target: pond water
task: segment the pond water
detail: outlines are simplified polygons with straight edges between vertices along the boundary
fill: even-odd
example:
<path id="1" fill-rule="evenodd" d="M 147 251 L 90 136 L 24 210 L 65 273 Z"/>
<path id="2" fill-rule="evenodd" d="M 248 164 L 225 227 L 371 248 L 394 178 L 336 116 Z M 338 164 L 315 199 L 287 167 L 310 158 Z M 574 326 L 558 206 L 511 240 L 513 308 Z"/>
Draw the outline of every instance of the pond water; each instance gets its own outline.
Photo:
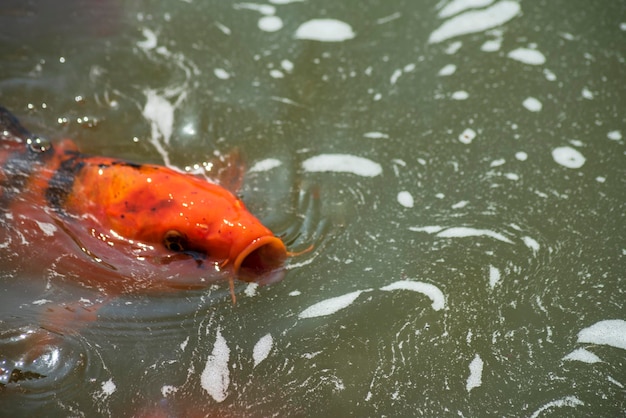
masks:
<path id="1" fill-rule="evenodd" d="M 297 252 L 313 245 L 313 250 L 289 259 L 283 281 L 265 286 L 236 282 L 237 304 L 232 304 L 226 279 L 200 289 L 113 295 L 83 282 L 102 273 L 96 262 L 73 269 L 58 261 L 66 256 L 87 257 L 60 229 L 38 231 L 68 245 L 49 247 L 0 237 L 0 368 L 19 371 L 18 382 L 0 381 L 0 416 L 36 416 L 622 416 L 626 414 L 625 210 L 626 182 L 625 8 L 623 2 L 474 0 L 337 2 L 328 0 L 270 0 L 266 2 L 65 0 L 60 2 L 8 0 L 0 5 L 0 104 L 14 112 L 29 129 L 53 140 L 72 138 L 84 152 L 201 171 L 217 158 L 239 150 L 245 173 L 239 192 L 249 209 Z M 45 312 L 68 310 L 62 328 L 48 326 Z M 26 234 L 17 223 L 3 215 L 3 229 Z"/>

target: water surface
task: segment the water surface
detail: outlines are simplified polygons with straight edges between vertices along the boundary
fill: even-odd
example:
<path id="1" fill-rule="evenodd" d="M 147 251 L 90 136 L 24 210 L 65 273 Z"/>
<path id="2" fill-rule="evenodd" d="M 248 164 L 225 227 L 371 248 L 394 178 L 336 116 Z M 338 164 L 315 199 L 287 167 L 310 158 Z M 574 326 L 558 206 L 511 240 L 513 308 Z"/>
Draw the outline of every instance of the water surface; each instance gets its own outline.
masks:
<path id="1" fill-rule="evenodd" d="M 375 1 L 361 2 L 303 1 L 255 3 L 181 1 L 103 2 L 68 0 L 61 2 L 5 2 L 0 8 L 0 103 L 17 114 L 29 128 L 54 140 L 71 136 L 83 151 L 199 171 L 218 156 L 241 150 L 246 173 L 240 193 L 250 210 L 297 250 L 315 244 L 314 251 L 288 261 L 285 279 L 266 287 L 237 283 L 238 305 L 232 305 L 225 280 L 198 290 L 163 293 L 132 293 L 108 300 L 97 289 L 82 286 L 54 262 L 37 274 L 29 273 L 10 246 L 1 246 L 0 361 L 33 373 L 0 389 L 1 415 L 96 416 L 345 416 L 619 416 L 626 413 L 626 318 L 624 313 L 625 197 L 625 8 L 620 2 L 550 1 Z M 78 302 L 98 305 L 97 319 L 73 317 L 63 333 L 46 328 L 44 310 Z M 29 336 L 50 333 L 44 353 L 30 353 Z M 44 248 L 27 248 L 35 265 Z M 98 269 L 85 269 L 80 276 L 98 275 Z"/>

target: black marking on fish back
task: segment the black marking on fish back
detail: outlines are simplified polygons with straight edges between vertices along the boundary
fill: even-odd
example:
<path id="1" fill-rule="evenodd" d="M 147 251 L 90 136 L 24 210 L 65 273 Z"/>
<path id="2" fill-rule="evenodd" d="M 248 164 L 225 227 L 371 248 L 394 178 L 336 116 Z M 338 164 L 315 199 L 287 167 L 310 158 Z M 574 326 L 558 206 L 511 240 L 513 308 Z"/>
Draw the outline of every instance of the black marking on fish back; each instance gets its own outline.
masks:
<path id="1" fill-rule="evenodd" d="M 4 107 L 0 106 L 0 139 L 20 139 L 25 141 L 33 136 L 27 129 L 22 126 L 17 118 L 10 112 Z"/>
<path id="2" fill-rule="evenodd" d="M 6 159 L 0 169 L 3 174 L 3 179 L 0 183 L 0 208 L 7 208 L 12 200 L 25 189 L 32 174 L 53 155 L 53 149 L 49 142 L 33 134 L 23 127 L 15 116 L 5 108 L 0 106 L 0 141 L 7 140 L 13 141 L 17 146 L 11 146 Z"/>
<path id="3" fill-rule="evenodd" d="M 47 201 L 50 207 L 58 211 L 63 212 L 68 195 L 72 192 L 73 187 L 76 177 L 85 165 L 83 154 L 73 151 L 65 151 L 69 158 L 63 161 L 50 180 L 45 195 Z"/>

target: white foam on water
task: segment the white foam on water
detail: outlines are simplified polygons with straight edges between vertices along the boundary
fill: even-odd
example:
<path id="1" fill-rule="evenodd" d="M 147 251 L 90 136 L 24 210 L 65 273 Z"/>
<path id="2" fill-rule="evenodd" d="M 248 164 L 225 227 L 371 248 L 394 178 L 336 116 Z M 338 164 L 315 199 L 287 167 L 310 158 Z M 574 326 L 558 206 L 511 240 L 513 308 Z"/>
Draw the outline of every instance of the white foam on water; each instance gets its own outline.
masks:
<path id="1" fill-rule="evenodd" d="M 368 132 L 362 135 L 365 136 L 363 137 L 374 139 L 385 138 L 389 138 L 389 135 L 385 133 L 373 131 L 374 132 Z"/>
<path id="2" fill-rule="evenodd" d="M 444 18 L 454 15 L 471 8 L 478 8 L 487 6 L 491 4 L 495 0 L 452 0 L 441 9 L 439 13 L 439 17 Z"/>
<path id="3" fill-rule="evenodd" d="M 479 229 L 467 227 L 452 227 L 454 228 L 449 228 L 437 233 L 436 236 L 444 238 L 460 238 L 480 236 L 484 236 L 496 239 L 506 243 L 513 244 L 513 242 L 503 235 L 494 231 L 486 229 Z"/>
<path id="4" fill-rule="evenodd" d="M 258 24 L 258 28 L 266 32 L 275 32 L 283 28 L 283 22 L 281 18 L 277 16 L 264 16 L 259 19 Z"/>
<path id="5" fill-rule="evenodd" d="M 568 146 L 554 148 L 552 152 L 552 156 L 555 162 L 565 167 L 574 169 L 579 168 L 583 166 L 586 160 L 584 156 L 580 152 L 575 149 Z"/>
<path id="6" fill-rule="evenodd" d="M 527 97 L 523 102 L 523 106 L 528 110 L 532 112 L 538 112 L 542 110 L 542 104 L 540 101 L 533 97 Z"/>
<path id="7" fill-rule="evenodd" d="M 335 172 L 350 173 L 361 176 L 368 177 L 374 177 L 382 174 L 382 168 L 380 164 L 368 159 L 347 154 L 320 154 L 303 161 L 302 166 L 305 171 L 312 172 Z"/>
<path id="8" fill-rule="evenodd" d="M 492 39 L 494 40 L 489 40 L 484 42 L 481 46 L 481 50 L 485 52 L 495 52 L 500 50 L 502 42 L 502 39 Z"/>
<path id="9" fill-rule="evenodd" d="M 229 79 L 231 76 L 227 71 L 221 68 L 215 68 L 214 71 L 213 70 L 215 76 L 220 79 L 225 80 Z"/>
<path id="10" fill-rule="evenodd" d="M 501 273 L 499 269 L 495 267 L 490 265 L 489 268 L 489 284 L 492 289 L 501 281 Z"/>
<path id="11" fill-rule="evenodd" d="M 273 158 L 269 158 L 256 162 L 249 170 L 249 172 L 265 172 L 282 165 L 282 162 L 280 160 Z"/>
<path id="12" fill-rule="evenodd" d="M 586 343 L 606 345 L 626 350 L 626 321 L 617 319 L 612 320 L 606 320 L 600 321 L 587 328 L 585 328 L 578 333 L 578 343 Z"/>
<path id="13" fill-rule="evenodd" d="M 594 98 L 594 94 L 586 87 L 584 87 L 581 92 L 583 98 L 590 100 L 591 100 Z"/>
<path id="14" fill-rule="evenodd" d="M 549 81 L 555 81 L 557 78 L 555 74 L 551 71 L 548 69 L 543 69 L 543 71 L 545 78 Z"/>
<path id="15" fill-rule="evenodd" d="M 163 397 L 166 397 L 177 392 L 178 390 L 178 388 L 174 386 L 170 385 L 163 385 L 161 389 L 161 393 Z"/>
<path id="16" fill-rule="evenodd" d="M 403 206 L 407 208 L 412 208 L 414 205 L 414 200 L 412 195 L 407 191 L 402 191 L 398 193 L 397 198 L 398 203 Z"/>
<path id="17" fill-rule="evenodd" d="M 262 14 L 270 16 L 276 14 L 276 8 L 270 5 L 253 3 L 237 3 L 232 6 L 236 9 L 246 9 L 256 11 Z"/>
<path id="18" fill-rule="evenodd" d="M 535 411 L 529 418 L 536 418 L 542 415 L 544 411 L 556 407 L 560 408 L 563 407 L 573 407 L 585 405 L 581 400 L 574 396 L 566 396 L 566 397 L 548 402 Z"/>
<path id="19" fill-rule="evenodd" d="M 462 46 L 463 45 L 461 41 L 454 41 L 456 42 L 451 42 L 448 46 L 444 51 L 446 54 L 451 55 L 455 54 Z"/>
<path id="20" fill-rule="evenodd" d="M 453 64 L 447 64 L 439 70 L 438 75 L 441 76 L 449 76 L 455 73 L 457 68 L 457 66 Z"/>
<path id="21" fill-rule="evenodd" d="M 259 287 L 259 283 L 249 282 L 244 291 L 244 294 L 249 297 L 253 297 L 257 295 L 257 291 Z"/>
<path id="22" fill-rule="evenodd" d="M 160 141 L 161 137 L 165 144 L 169 144 L 173 129 L 175 107 L 164 95 L 160 95 L 157 91 L 148 89 L 144 91 L 146 98 L 146 103 L 142 112 L 143 117 L 150 122 L 151 128 L 151 135 L 150 142 L 162 157 L 166 166 L 170 166 L 169 156 Z"/>
<path id="23" fill-rule="evenodd" d="M 534 239 L 530 237 L 526 236 L 522 237 L 522 240 L 527 247 L 531 249 L 534 253 L 538 252 L 540 248 L 540 244 Z"/>
<path id="24" fill-rule="evenodd" d="M 281 66 L 283 69 L 284 70 L 289 73 L 293 71 L 294 67 L 294 64 L 290 61 L 286 59 L 285 59 L 281 61 Z"/>
<path id="25" fill-rule="evenodd" d="M 622 139 L 622 133 L 618 130 L 614 130 L 607 133 L 607 138 L 611 140 L 618 141 Z"/>
<path id="26" fill-rule="evenodd" d="M 392 14 L 378 19 L 376 21 L 377 24 L 384 24 L 392 21 L 397 19 L 401 17 L 403 15 L 399 12 L 396 12 Z"/>
<path id="27" fill-rule="evenodd" d="M 36 221 L 37 224 L 40 229 L 44 234 L 46 236 L 53 236 L 56 231 L 57 231 L 57 227 L 53 224 L 45 222 Z"/>
<path id="28" fill-rule="evenodd" d="M 451 206 L 452 209 L 461 209 L 465 207 L 469 204 L 469 201 L 468 201 L 463 200 L 456 203 Z"/>
<path id="29" fill-rule="evenodd" d="M 528 157 L 528 154 L 525 152 L 521 151 L 515 153 L 515 158 L 520 161 L 526 161 Z"/>
<path id="30" fill-rule="evenodd" d="M 402 74 L 403 73 L 401 69 L 396 69 L 393 73 L 390 78 L 390 84 L 393 85 L 397 82 L 398 79 Z"/>
<path id="31" fill-rule="evenodd" d="M 270 76 L 274 78 L 284 78 L 284 73 L 281 71 L 277 69 L 274 69 L 270 70 Z"/>
<path id="32" fill-rule="evenodd" d="M 110 379 L 105 382 L 103 382 L 101 386 L 102 390 L 101 394 L 103 397 L 107 397 L 113 394 L 116 390 L 116 386 L 112 379 Z"/>
<path id="33" fill-rule="evenodd" d="M 545 63 L 546 59 L 544 55 L 540 52 L 536 50 L 527 48 L 517 48 L 517 49 L 510 51 L 507 56 L 512 59 L 531 65 L 541 65 Z"/>
<path id="34" fill-rule="evenodd" d="M 607 376 L 607 380 L 612 383 L 621 388 L 622 389 L 624 389 L 624 385 L 610 376 Z"/>
<path id="35" fill-rule="evenodd" d="M 578 361 L 590 364 L 601 362 L 601 359 L 595 354 L 583 348 L 579 348 L 564 356 L 562 360 L 569 361 Z"/>
<path id="36" fill-rule="evenodd" d="M 469 98 L 469 93 L 465 91 L 461 90 L 452 93 L 451 98 L 455 100 L 465 100 Z"/>
<path id="37" fill-rule="evenodd" d="M 139 41 L 135 44 L 139 47 L 144 50 L 149 50 L 155 48 L 157 44 L 157 37 L 154 31 L 151 30 L 143 27 L 142 32 L 143 35 L 146 39 L 142 41 Z"/>
<path id="38" fill-rule="evenodd" d="M 470 144 L 477 135 L 475 130 L 471 129 L 472 128 L 466 128 L 459 136 L 459 141 L 465 144 Z"/>
<path id="39" fill-rule="evenodd" d="M 432 307 L 435 311 L 439 311 L 445 307 L 445 297 L 442 291 L 436 286 L 432 284 L 418 281 L 406 280 L 400 280 L 380 288 L 382 291 L 405 290 L 421 293 L 430 298 L 432 302 Z"/>
<path id="40" fill-rule="evenodd" d="M 473 360 L 470 362 L 469 367 L 470 373 L 467 379 L 466 384 L 466 389 L 469 393 L 473 389 L 482 385 L 482 375 L 483 371 L 484 363 L 480 356 L 476 354 Z"/>
<path id="41" fill-rule="evenodd" d="M 486 31 L 495 27 L 503 25 L 518 15 L 521 9 L 519 3 L 514 1 L 503 0 L 486 9 L 474 11 L 469 11 L 455 16 L 444 22 L 441 26 L 431 33 L 429 39 L 429 43 L 438 43 L 457 36 Z"/>
<path id="42" fill-rule="evenodd" d="M 344 22 L 334 19 L 312 19 L 300 25 L 296 31 L 295 36 L 296 39 L 311 40 L 326 42 L 340 42 L 354 38 L 355 34 L 352 29 L 351 26 Z"/>
<path id="43" fill-rule="evenodd" d="M 256 367 L 260 363 L 267 358 L 272 349 L 273 345 L 273 336 L 269 333 L 259 339 L 255 345 L 253 349 L 253 359 L 254 363 L 253 367 Z"/>
<path id="44" fill-rule="evenodd" d="M 200 377 L 201 381 L 201 385 L 206 392 L 217 402 L 221 402 L 225 400 L 227 396 L 227 392 L 230 382 L 230 378 L 228 364 L 230 354 L 230 350 L 219 329 L 217 329 L 216 338 L 212 352 L 208 358 L 204 369 Z"/>
<path id="45" fill-rule="evenodd" d="M 425 232 L 430 234 L 434 234 L 446 228 L 439 226 L 424 226 L 422 227 L 409 227 L 408 229 L 415 232 Z"/>
<path id="46" fill-rule="evenodd" d="M 47 303 L 51 303 L 53 301 L 46 299 L 38 299 L 40 300 L 36 300 L 30 303 L 34 304 L 32 305 L 42 305 Z"/>
<path id="47" fill-rule="evenodd" d="M 153 138 L 161 136 L 167 145 L 168 144 L 173 131 L 174 113 L 174 105 L 165 97 L 159 94 L 154 90 L 146 90 L 144 93 L 146 97 L 146 102 L 142 113 L 144 117 L 151 122 L 152 128 L 152 134 Z"/>
<path id="48" fill-rule="evenodd" d="M 305 309 L 299 314 L 299 318 L 311 318 L 330 315 L 335 313 L 340 310 L 344 309 L 350 305 L 364 292 L 371 291 L 371 289 L 366 289 L 353 292 L 340 296 L 327 299 L 319 302 Z"/>

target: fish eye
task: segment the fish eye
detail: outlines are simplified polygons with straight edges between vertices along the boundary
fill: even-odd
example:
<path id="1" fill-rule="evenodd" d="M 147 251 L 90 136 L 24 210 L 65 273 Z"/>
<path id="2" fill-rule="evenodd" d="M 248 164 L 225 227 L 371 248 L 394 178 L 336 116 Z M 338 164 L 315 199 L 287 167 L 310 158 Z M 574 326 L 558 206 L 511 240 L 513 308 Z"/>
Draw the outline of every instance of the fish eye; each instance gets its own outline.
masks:
<path id="1" fill-rule="evenodd" d="M 52 148 L 51 142 L 46 139 L 37 136 L 33 136 L 27 139 L 27 144 L 30 151 L 34 153 L 43 153 L 47 151 Z"/>
<path id="2" fill-rule="evenodd" d="M 165 233 L 163 240 L 164 245 L 167 249 L 172 251 L 179 252 L 185 251 L 186 240 L 183 234 L 176 230 L 170 230 Z"/>

